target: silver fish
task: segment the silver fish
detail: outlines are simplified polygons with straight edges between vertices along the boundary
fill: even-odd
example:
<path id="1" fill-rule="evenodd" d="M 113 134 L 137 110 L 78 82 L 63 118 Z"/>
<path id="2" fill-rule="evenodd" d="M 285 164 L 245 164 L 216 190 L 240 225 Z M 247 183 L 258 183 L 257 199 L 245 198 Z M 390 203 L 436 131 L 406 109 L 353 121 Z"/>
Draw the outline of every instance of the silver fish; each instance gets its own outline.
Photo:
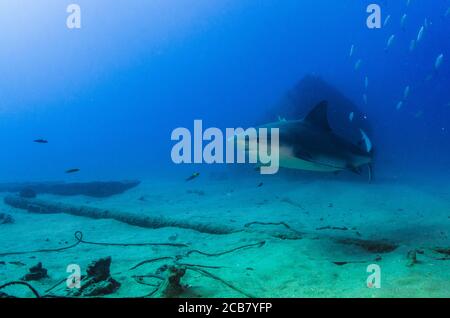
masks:
<path id="1" fill-rule="evenodd" d="M 407 14 L 404 14 L 401 19 L 401 28 L 404 29 L 405 27 L 406 20 L 407 16 Z"/>
<path id="2" fill-rule="evenodd" d="M 385 50 L 387 50 L 392 44 L 394 42 L 395 36 L 393 33 L 389 38 L 388 37 L 387 44 Z"/>
<path id="3" fill-rule="evenodd" d="M 388 15 L 385 20 L 383 24 L 383 27 L 385 27 L 389 22 L 391 18 L 391 15 Z"/>
<path id="4" fill-rule="evenodd" d="M 354 67 L 355 71 L 358 71 L 362 63 L 362 60 L 360 59 L 358 59 L 355 64 Z"/>
<path id="5" fill-rule="evenodd" d="M 406 86 L 404 90 L 403 98 L 405 101 L 408 97 L 410 93 L 410 86 L 408 86 L 410 85 Z"/>
<path id="6" fill-rule="evenodd" d="M 349 57 L 352 57 L 354 53 L 355 46 L 353 44 L 350 49 Z"/>
<path id="7" fill-rule="evenodd" d="M 438 70 L 441 65 L 443 61 L 444 56 L 445 55 L 441 54 L 436 58 L 435 62 L 435 66 L 434 64 L 436 70 Z"/>
<path id="8" fill-rule="evenodd" d="M 417 38 L 417 42 L 420 42 L 423 37 L 424 31 L 424 26 L 421 26 L 421 27 L 418 33 Z"/>

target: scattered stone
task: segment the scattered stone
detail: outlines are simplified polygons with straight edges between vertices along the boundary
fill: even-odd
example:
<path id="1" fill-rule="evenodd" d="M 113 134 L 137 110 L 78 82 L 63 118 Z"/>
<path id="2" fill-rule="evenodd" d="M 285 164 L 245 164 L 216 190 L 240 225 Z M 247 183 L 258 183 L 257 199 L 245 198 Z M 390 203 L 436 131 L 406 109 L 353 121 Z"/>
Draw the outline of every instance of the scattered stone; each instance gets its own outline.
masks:
<path id="1" fill-rule="evenodd" d="M 13 217 L 11 215 L 3 213 L 0 213 L 0 224 L 13 224 L 15 221 Z"/>
<path id="2" fill-rule="evenodd" d="M 25 188 L 19 191 L 19 196 L 23 198 L 36 198 L 37 194 L 33 189 L 29 188 Z"/>
<path id="3" fill-rule="evenodd" d="M 46 269 L 43 267 L 41 262 L 38 263 L 38 264 L 30 268 L 28 273 L 24 276 L 23 276 L 22 280 L 27 281 L 36 281 L 49 277 L 47 273 L 47 269 Z"/>
<path id="4" fill-rule="evenodd" d="M 121 284 L 111 277 L 110 273 L 111 257 L 105 257 L 93 262 L 88 266 L 87 271 L 87 276 L 82 279 L 81 283 L 81 287 L 78 289 L 74 289 L 69 292 L 75 296 L 101 296 L 113 293 L 119 288 Z"/>
<path id="5" fill-rule="evenodd" d="M 186 286 L 181 284 L 181 280 L 183 276 L 184 276 L 186 272 L 186 268 L 181 266 L 176 266 L 172 265 L 163 270 L 167 272 L 167 276 L 164 282 L 163 282 L 158 290 L 158 297 L 168 298 L 172 298 L 180 296 L 185 290 Z"/>
<path id="6" fill-rule="evenodd" d="M 411 267 L 417 263 L 417 254 L 416 250 L 409 250 L 407 254 L 407 266 L 410 267 Z"/>

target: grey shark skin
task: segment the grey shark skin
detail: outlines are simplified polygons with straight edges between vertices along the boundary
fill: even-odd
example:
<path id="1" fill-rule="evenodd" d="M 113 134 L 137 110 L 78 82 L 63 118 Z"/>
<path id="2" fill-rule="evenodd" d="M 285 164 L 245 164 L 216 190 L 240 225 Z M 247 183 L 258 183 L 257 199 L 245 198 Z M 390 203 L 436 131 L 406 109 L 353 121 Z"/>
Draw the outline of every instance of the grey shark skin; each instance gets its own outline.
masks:
<path id="1" fill-rule="evenodd" d="M 316 171 L 333 172 L 345 170 L 349 170 L 356 173 L 361 173 L 361 166 L 369 165 L 369 178 L 371 178 L 371 171 L 372 153 L 371 149 L 364 150 L 339 136 L 333 132 L 329 124 L 327 116 L 327 102 L 323 101 L 315 106 L 305 118 L 301 120 L 289 121 L 281 121 L 274 123 L 263 125 L 264 128 L 279 128 L 279 163 L 280 167 L 303 170 Z M 366 140 L 366 144 L 367 148 L 371 148 L 370 140 Z"/>

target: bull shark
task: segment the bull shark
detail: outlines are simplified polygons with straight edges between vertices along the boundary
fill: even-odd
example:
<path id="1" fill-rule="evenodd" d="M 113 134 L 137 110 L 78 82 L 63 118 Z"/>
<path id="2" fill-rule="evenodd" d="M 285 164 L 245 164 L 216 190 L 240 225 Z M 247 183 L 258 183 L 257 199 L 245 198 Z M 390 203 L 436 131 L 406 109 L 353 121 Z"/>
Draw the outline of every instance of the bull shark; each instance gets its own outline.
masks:
<path id="1" fill-rule="evenodd" d="M 311 110 L 304 119 L 298 120 L 283 120 L 273 123 L 262 125 L 261 128 L 268 128 L 269 133 L 274 128 L 278 128 L 279 138 L 279 166 L 291 169 L 330 172 L 337 172 L 345 170 L 360 174 L 362 167 L 369 166 L 369 180 L 372 180 L 372 167 L 373 153 L 372 144 L 366 133 L 360 129 L 362 139 L 361 140 L 360 147 L 344 139 L 333 132 L 329 123 L 327 115 L 328 101 L 322 101 Z M 251 151 L 249 147 L 245 147 L 247 152 Z M 263 142 L 258 139 L 258 143 Z M 361 146 L 365 145 L 364 150 Z"/>

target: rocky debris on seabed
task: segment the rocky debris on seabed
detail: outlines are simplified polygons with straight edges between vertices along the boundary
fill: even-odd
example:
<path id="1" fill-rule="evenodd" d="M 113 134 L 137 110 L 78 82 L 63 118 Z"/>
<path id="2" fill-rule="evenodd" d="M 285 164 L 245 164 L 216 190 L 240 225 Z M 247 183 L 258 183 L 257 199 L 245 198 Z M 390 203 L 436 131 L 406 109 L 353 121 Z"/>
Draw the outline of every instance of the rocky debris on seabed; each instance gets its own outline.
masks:
<path id="1" fill-rule="evenodd" d="M 22 280 L 27 281 L 36 281 L 49 277 L 47 273 L 47 269 L 46 269 L 43 267 L 41 262 L 40 261 L 37 265 L 33 266 L 29 269 L 29 273 L 23 276 Z"/>
<path id="2" fill-rule="evenodd" d="M 186 274 L 186 268 L 182 266 L 177 266 L 171 265 L 166 267 L 162 271 L 167 273 L 167 277 L 158 289 L 158 293 L 157 297 L 167 298 L 171 298 L 178 297 L 185 291 L 186 286 L 182 285 L 181 282 L 182 277 Z"/>
<path id="3" fill-rule="evenodd" d="M 347 245 L 352 245 L 357 246 L 368 252 L 373 253 L 388 253 L 394 251 L 399 246 L 396 244 L 391 242 L 378 240 L 366 240 L 350 238 L 345 238 L 335 240 L 339 243 Z"/>
<path id="4" fill-rule="evenodd" d="M 74 288 L 68 293 L 74 296 L 101 296 L 111 294 L 115 292 L 119 288 L 121 284 L 111 277 L 110 270 L 110 266 L 112 260 L 110 256 L 109 256 L 92 262 L 87 269 L 87 276 L 83 277 L 80 288 Z"/>
<path id="5" fill-rule="evenodd" d="M 25 188 L 21 190 L 20 189 L 19 195 L 20 197 L 25 198 L 34 198 L 37 196 L 37 192 L 30 188 Z"/>
<path id="6" fill-rule="evenodd" d="M 3 213 L 0 213 L 0 224 L 12 224 L 14 223 L 14 219 L 11 215 Z"/>

